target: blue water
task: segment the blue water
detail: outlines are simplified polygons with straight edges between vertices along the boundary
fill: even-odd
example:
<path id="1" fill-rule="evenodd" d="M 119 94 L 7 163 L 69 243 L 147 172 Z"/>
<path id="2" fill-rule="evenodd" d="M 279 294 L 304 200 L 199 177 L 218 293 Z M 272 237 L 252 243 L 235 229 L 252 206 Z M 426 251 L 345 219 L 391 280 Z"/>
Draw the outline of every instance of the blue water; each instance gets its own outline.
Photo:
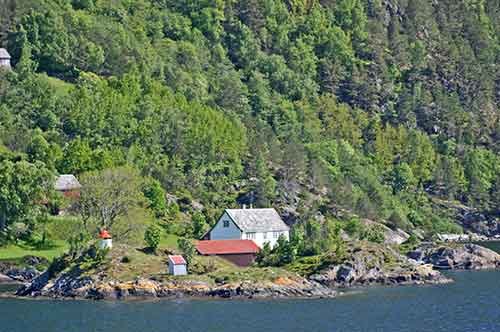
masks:
<path id="1" fill-rule="evenodd" d="M 343 331 L 353 332 L 362 331 L 397 331 L 403 332 L 442 331 L 457 332 L 500 331 L 500 271 L 487 271 L 483 272 L 456 272 L 449 274 L 457 281 L 451 284 L 428 286 L 384 287 L 367 289 L 355 294 L 328 300 L 260 300 L 232 301 L 228 300 L 206 301 L 183 300 L 178 301 L 125 302 L 60 301 L 0 299 L 0 332 L 85 332 L 110 331 L 114 332 L 193 331 L 241 332 L 252 331 L 306 331 L 310 332 Z"/>

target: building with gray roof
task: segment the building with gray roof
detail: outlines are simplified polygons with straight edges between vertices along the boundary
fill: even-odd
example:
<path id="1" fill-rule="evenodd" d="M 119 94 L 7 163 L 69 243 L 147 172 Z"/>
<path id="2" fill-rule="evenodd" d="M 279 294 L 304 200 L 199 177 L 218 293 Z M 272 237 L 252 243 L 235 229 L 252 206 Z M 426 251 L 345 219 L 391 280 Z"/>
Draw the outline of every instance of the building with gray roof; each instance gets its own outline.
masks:
<path id="1" fill-rule="evenodd" d="M 276 244 L 279 237 L 282 236 L 289 240 L 289 226 L 286 225 L 274 208 L 263 208 L 261 209 L 226 209 L 215 225 L 207 234 L 205 238 L 212 240 L 229 240 L 242 239 L 253 240 L 260 248 L 267 242 L 273 247 Z"/>
<path id="2" fill-rule="evenodd" d="M 71 174 L 63 174 L 65 175 L 60 175 L 56 180 L 55 184 L 54 185 L 54 189 L 57 191 L 66 192 L 78 190 L 81 188 L 81 185 L 75 176 Z"/>

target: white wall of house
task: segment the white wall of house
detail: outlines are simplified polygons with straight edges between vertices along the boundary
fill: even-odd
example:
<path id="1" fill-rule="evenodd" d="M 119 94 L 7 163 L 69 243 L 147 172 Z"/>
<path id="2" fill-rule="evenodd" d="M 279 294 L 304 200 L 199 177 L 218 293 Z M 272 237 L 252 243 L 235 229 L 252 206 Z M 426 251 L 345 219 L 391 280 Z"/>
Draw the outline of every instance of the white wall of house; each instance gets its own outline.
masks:
<path id="1" fill-rule="evenodd" d="M 10 62 L 10 60 L 6 59 L 0 59 L 0 65 L 1 67 L 5 67 L 9 68 L 11 67 Z"/>
<path id="2" fill-rule="evenodd" d="M 100 242 L 100 249 L 111 249 L 112 247 L 112 239 L 101 239 Z"/>
<path id="3" fill-rule="evenodd" d="M 247 232 L 243 234 L 242 239 L 249 239 L 254 241 L 258 246 L 262 248 L 267 241 L 270 244 L 271 248 L 275 246 L 280 235 L 282 234 L 287 238 L 285 239 L 289 240 L 289 232 L 287 231 L 281 231 L 277 232 L 258 232 L 254 233 L 250 232 Z"/>
<path id="4" fill-rule="evenodd" d="M 241 230 L 237 227 L 227 213 L 225 212 L 211 231 L 210 234 L 210 240 L 221 240 L 238 239 L 242 239 L 242 234 Z"/>
<path id="5" fill-rule="evenodd" d="M 185 264 L 169 264 L 169 274 L 174 275 L 187 275 L 187 269 Z"/>

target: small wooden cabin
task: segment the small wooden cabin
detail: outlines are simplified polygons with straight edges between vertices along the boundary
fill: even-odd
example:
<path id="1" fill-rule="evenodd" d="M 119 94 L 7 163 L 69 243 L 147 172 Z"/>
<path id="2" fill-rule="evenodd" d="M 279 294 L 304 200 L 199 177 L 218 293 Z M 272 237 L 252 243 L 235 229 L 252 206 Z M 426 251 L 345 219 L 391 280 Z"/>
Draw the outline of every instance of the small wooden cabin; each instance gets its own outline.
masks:
<path id="1" fill-rule="evenodd" d="M 183 257 L 184 256 L 178 255 L 169 255 L 168 258 L 168 264 L 169 274 L 176 276 L 177 275 L 187 275 L 187 263 Z"/>

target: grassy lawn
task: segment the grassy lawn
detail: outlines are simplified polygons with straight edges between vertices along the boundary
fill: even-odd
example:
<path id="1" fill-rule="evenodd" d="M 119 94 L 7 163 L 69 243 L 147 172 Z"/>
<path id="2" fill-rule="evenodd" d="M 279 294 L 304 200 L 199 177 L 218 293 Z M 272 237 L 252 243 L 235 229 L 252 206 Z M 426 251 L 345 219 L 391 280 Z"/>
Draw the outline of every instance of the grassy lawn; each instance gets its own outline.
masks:
<path id="1" fill-rule="evenodd" d="M 45 78 L 48 84 L 56 90 L 56 94 L 59 96 L 67 96 L 73 86 L 72 84 L 66 82 L 61 80 L 54 77 L 50 77 L 45 75 L 41 75 L 41 77 Z"/>
<path id="2" fill-rule="evenodd" d="M 174 250 L 178 249 L 178 247 L 177 242 L 179 238 L 177 235 L 171 234 L 163 234 L 159 245 L 160 249 L 167 249 Z"/>
<path id="3" fill-rule="evenodd" d="M 28 255 L 42 257 L 46 258 L 50 260 L 55 257 L 59 256 L 67 249 L 67 245 L 65 241 L 56 240 L 51 247 L 44 249 L 38 249 L 28 245 L 24 244 L 15 245 L 11 245 L 0 247 L 0 260 L 16 260 Z"/>
<path id="4" fill-rule="evenodd" d="M 16 260 L 28 255 L 42 257 L 46 258 L 50 260 L 63 254 L 68 248 L 67 242 L 63 240 L 53 240 L 53 245 L 47 248 L 40 249 L 30 245 L 23 243 L 17 245 L 11 244 L 6 246 L 0 247 L 0 260 Z M 160 243 L 160 249 L 178 250 L 177 245 L 178 236 L 171 234 L 164 234 Z"/>

